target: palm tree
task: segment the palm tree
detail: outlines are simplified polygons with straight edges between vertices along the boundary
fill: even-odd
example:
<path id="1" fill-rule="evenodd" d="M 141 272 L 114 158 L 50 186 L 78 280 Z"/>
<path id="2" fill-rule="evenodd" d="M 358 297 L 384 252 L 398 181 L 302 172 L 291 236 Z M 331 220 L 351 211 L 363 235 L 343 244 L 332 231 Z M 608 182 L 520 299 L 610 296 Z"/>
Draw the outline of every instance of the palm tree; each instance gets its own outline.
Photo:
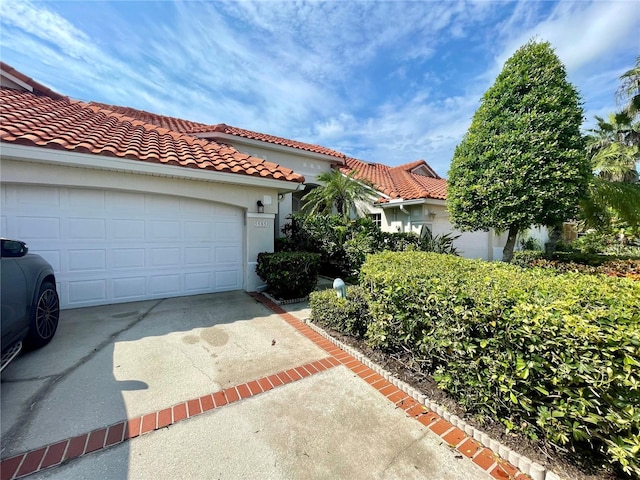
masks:
<path id="1" fill-rule="evenodd" d="M 360 212 L 359 204 L 370 201 L 374 193 L 369 184 L 360 180 L 354 178 L 356 171 L 350 172 L 346 175 L 335 169 L 328 172 L 322 173 L 317 178 L 322 184 L 309 192 L 301 199 L 304 203 L 301 210 L 305 213 L 310 214 L 314 214 L 331 213 L 334 208 L 346 220 L 348 220 L 352 211 Z"/>
<path id="2" fill-rule="evenodd" d="M 638 181 L 638 173 L 636 169 L 636 165 L 640 159 L 640 148 L 635 139 L 640 136 L 640 122 L 633 123 L 623 114 L 610 114 L 608 121 L 596 115 L 597 127 L 591 130 L 587 138 L 587 152 L 591 159 L 594 172 L 601 178 L 605 180 L 629 183 L 634 183 Z"/>
<path id="3" fill-rule="evenodd" d="M 613 216 L 631 225 L 640 225 L 640 185 L 638 181 L 637 165 L 640 160 L 640 147 L 638 143 L 640 136 L 640 122 L 633 123 L 625 112 L 610 115 L 608 121 L 596 116 L 597 128 L 591 129 L 587 139 L 587 152 L 591 159 L 594 175 L 589 186 L 588 196 L 581 202 L 582 215 L 587 225 L 596 228 L 609 224 Z"/>
<path id="4" fill-rule="evenodd" d="M 640 115 L 640 56 L 637 56 L 635 66 L 623 74 L 620 78 L 622 83 L 618 90 L 617 95 L 619 101 L 626 102 L 622 112 L 627 115 L 630 121 L 636 118 L 639 113 Z"/>

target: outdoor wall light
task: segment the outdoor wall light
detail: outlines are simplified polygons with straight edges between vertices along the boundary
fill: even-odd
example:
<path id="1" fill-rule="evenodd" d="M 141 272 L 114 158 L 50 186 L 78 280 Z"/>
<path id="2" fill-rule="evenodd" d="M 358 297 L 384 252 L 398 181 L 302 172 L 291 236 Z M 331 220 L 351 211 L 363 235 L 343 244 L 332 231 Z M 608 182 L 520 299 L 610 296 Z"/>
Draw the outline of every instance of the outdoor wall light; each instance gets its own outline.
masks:
<path id="1" fill-rule="evenodd" d="M 257 212 L 260 213 L 264 213 L 264 203 L 263 205 L 262 201 L 258 200 L 257 203 Z"/>

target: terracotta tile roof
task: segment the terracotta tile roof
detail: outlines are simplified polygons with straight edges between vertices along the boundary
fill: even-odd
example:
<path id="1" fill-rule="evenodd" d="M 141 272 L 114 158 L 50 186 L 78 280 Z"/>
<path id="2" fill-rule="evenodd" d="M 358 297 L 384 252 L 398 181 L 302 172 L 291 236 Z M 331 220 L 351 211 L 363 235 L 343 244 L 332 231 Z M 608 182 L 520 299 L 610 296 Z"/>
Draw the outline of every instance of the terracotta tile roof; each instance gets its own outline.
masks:
<path id="1" fill-rule="evenodd" d="M 317 153 L 339 158 L 343 161 L 346 157 L 343 153 L 324 147 L 318 145 L 301 142 L 267 134 L 260 133 L 223 124 L 213 125 L 213 131 L 226 134 L 265 142 Z M 191 133 L 202 133 L 212 131 L 204 129 L 202 130 L 195 130 Z"/>
<path id="2" fill-rule="evenodd" d="M 67 98 L 62 95 L 43 85 L 24 74 L 16 70 L 12 67 L 4 62 L 0 62 L 0 69 L 18 79 L 29 86 L 33 89 L 33 93 L 38 94 L 42 94 L 50 97 L 54 99 L 58 99 Z"/>
<path id="3" fill-rule="evenodd" d="M 346 166 L 339 168 L 342 173 L 356 172 L 354 178 L 370 181 L 376 190 L 393 199 L 413 200 L 426 198 L 446 200 L 447 180 L 438 177 L 424 160 L 420 160 L 399 166 L 393 167 L 375 163 L 369 163 L 353 158 L 346 158 Z M 382 198 L 379 202 L 386 202 L 388 199 Z M 422 173 L 428 173 L 428 176 Z"/>
<path id="4" fill-rule="evenodd" d="M 224 124 L 208 124 L 200 123 L 148 112 L 127 107 L 116 106 L 95 102 L 90 102 L 90 104 L 106 109 L 149 123 L 176 131 L 195 135 L 209 133 L 218 133 L 256 140 L 326 155 L 336 157 L 342 160 L 346 157 L 343 153 L 324 147 L 266 134 L 231 126 Z"/>
<path id="5" fill-rule="evenodd" d="M 107 110 L 127 116 L 146 123 L 154 125 L 181 133 L 190 133 L 195 130 L 203 128 L 212 128 L 206 124 L 153 113 L 128 107 L 116 106 L 92 101 L 88 104 Z"/>
<path id="6" fill-rule="evenodd" d="M 197 138 L 144 122 L 98 106 L 65 98 L 53 98 L 2 87 L 0 91 L 0 140 L 4 142 L 129 159 L 164 164 L 304 183 L 304 177 L 287 168 L 239 152 L 231 146 Z"/>

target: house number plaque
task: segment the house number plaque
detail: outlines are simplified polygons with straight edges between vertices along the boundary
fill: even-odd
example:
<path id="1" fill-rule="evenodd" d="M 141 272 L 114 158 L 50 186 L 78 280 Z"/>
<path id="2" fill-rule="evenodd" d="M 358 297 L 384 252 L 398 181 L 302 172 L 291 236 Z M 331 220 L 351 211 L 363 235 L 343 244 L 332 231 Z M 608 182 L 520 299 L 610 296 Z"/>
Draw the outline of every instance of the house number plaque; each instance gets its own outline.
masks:
<path id="1" fill-rule="evenodd" d="M 256 220 L 254 225 L 255 225 L 256 228 L 267 228 L 268 226 L 268 222 L 265 220 Z"/>

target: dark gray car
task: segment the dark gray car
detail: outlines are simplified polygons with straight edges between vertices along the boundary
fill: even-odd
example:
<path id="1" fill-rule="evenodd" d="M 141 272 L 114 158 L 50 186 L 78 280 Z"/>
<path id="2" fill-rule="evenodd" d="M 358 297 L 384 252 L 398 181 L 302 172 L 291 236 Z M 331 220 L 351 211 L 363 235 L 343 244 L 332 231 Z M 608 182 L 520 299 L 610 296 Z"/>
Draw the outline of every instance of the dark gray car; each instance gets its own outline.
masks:
<path id="1" fill-rule="evenodd" d="M 17 240 L 0 239 L 1 245 L 0 271 L 1 281 L 0 295 L 1 311 L 1 333 L 2 363 L 0 371 L 23 349 L 34 349 L 42 347 L 51 341 L 57 329 L 59 317 L 59 300 L 56 288 L 55 277 L 51 265 L 38 255 L 28 253 L 28 249 L 25 243 Z"/>

